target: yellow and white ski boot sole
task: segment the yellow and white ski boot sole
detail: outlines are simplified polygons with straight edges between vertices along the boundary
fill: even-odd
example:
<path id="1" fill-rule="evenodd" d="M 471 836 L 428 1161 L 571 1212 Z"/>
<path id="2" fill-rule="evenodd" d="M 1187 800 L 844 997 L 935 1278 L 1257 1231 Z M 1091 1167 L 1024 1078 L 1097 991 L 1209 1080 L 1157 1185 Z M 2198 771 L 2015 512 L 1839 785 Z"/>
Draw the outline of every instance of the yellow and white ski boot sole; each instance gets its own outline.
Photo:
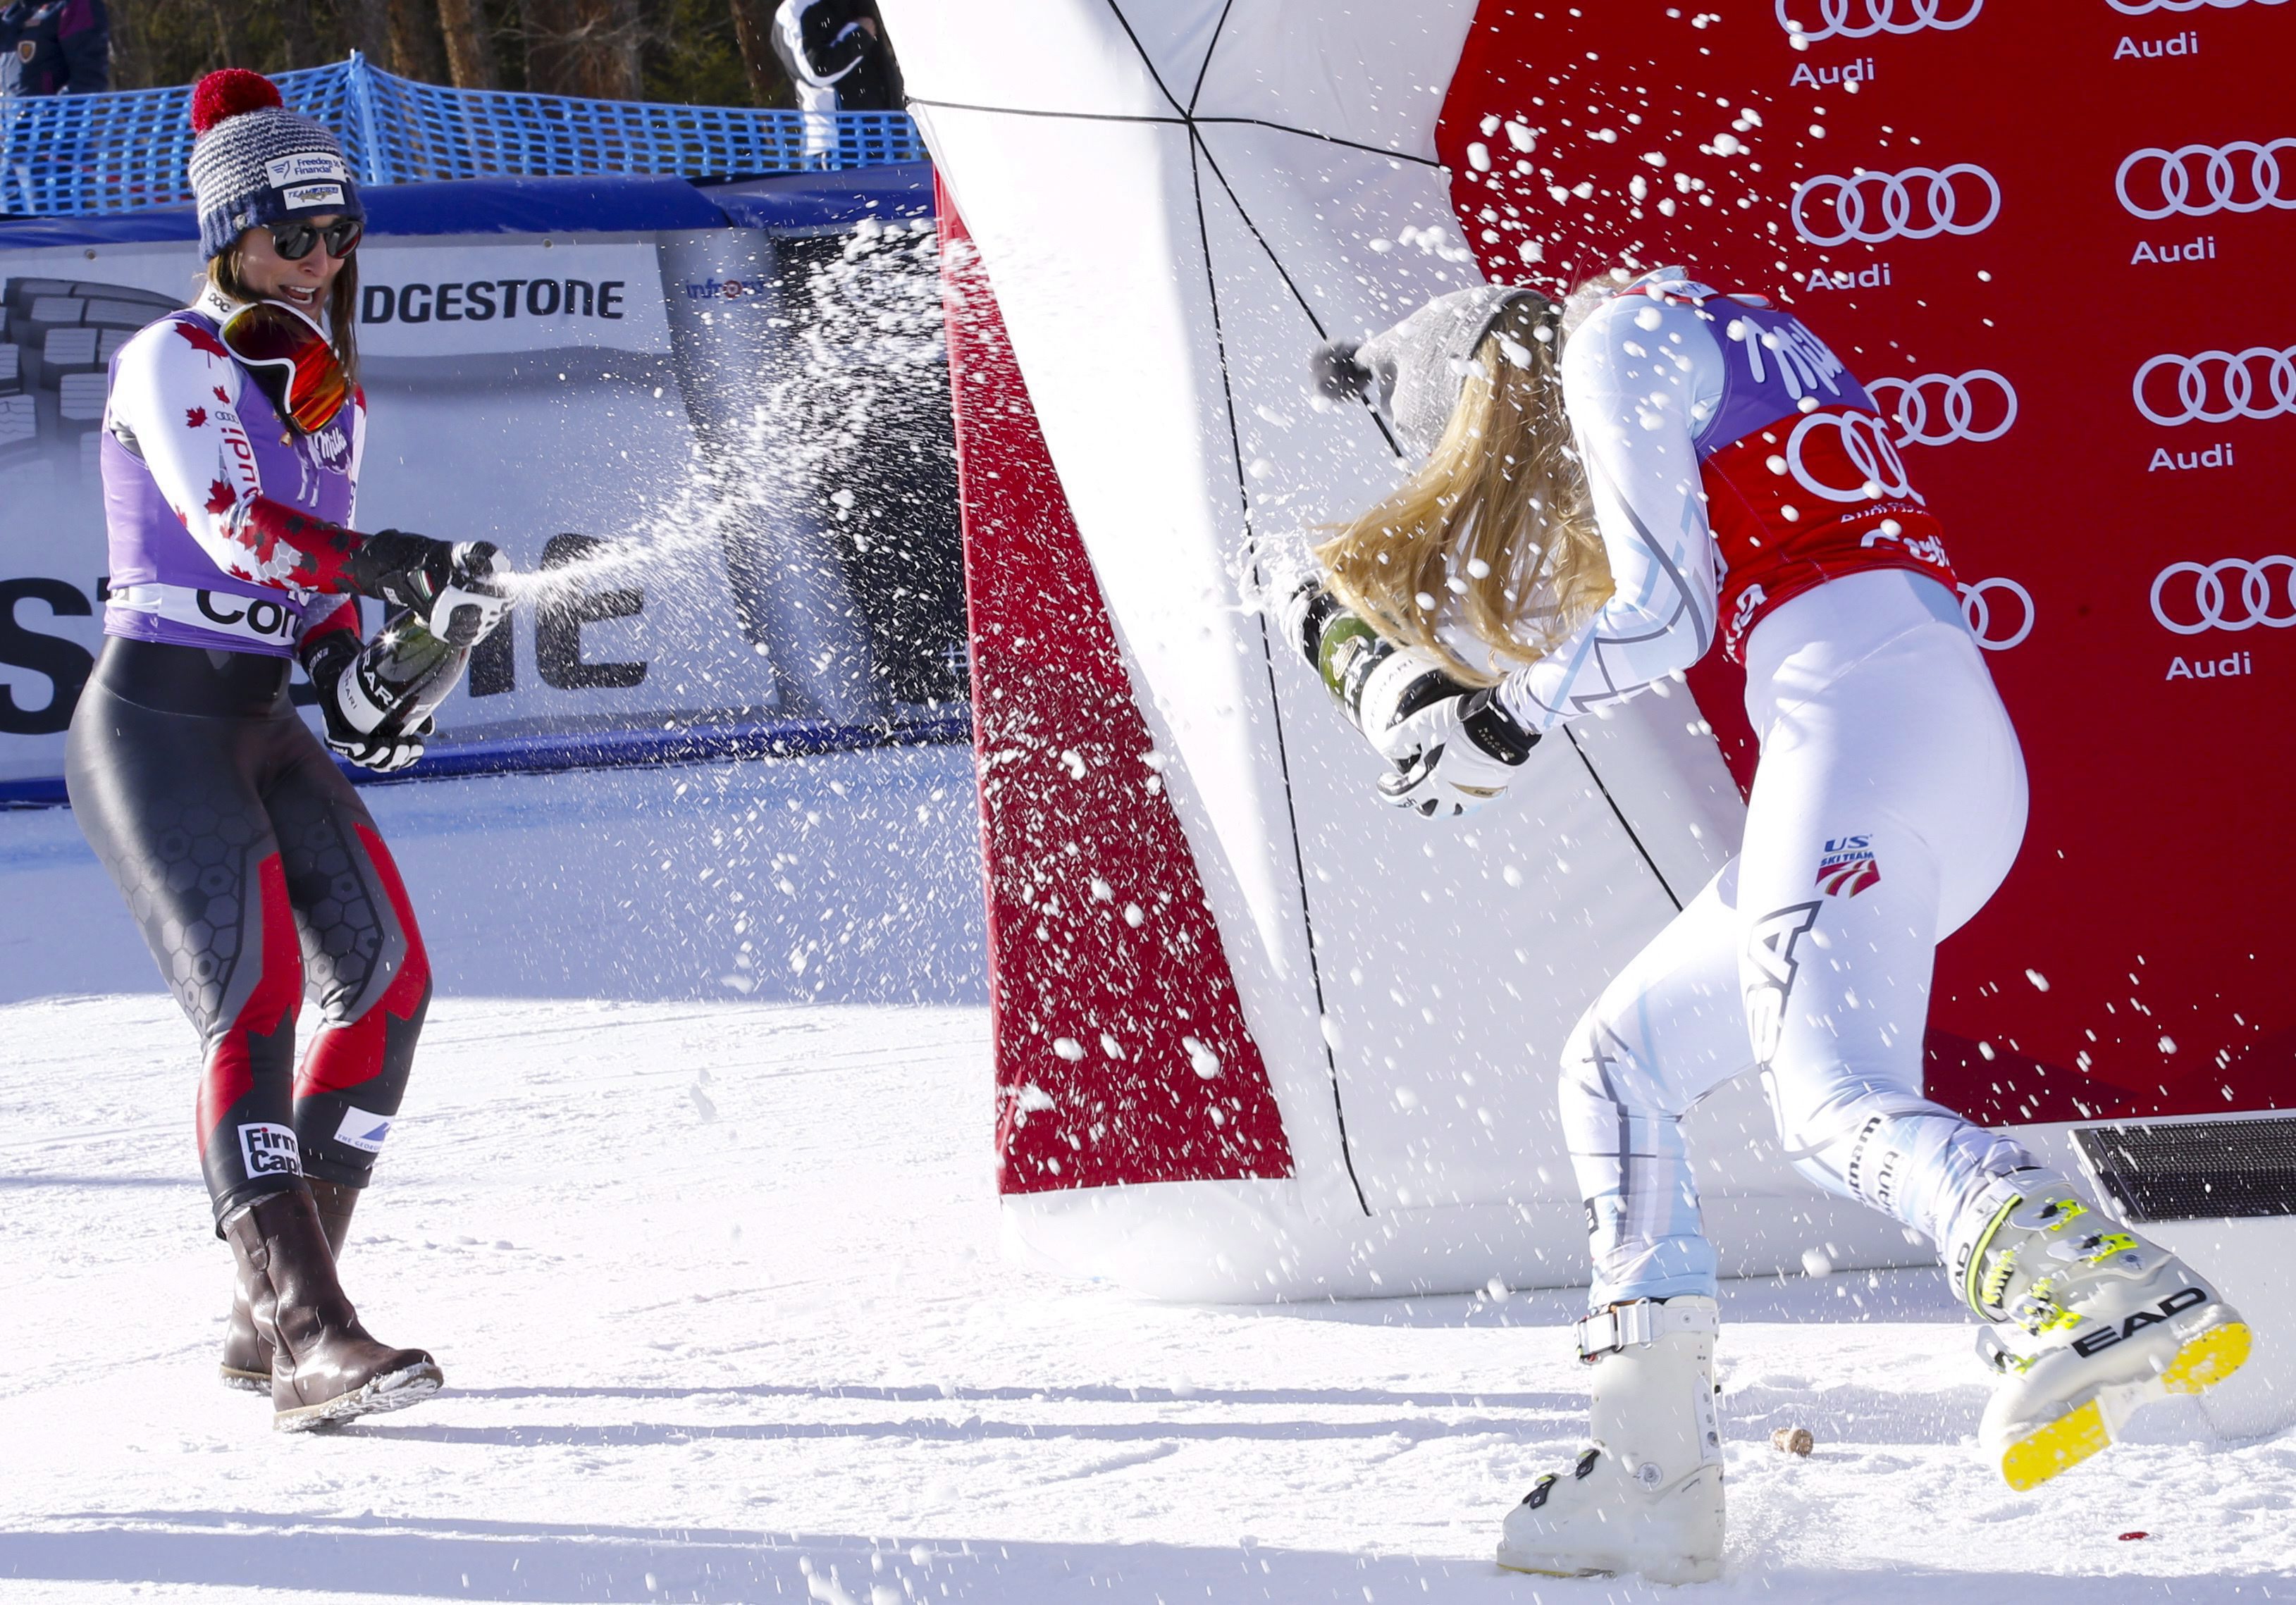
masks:
<path id="1" fill-rule="evenodd" d="M 2230 1377 L 2249 1356 L 2252 1335 L 2236 1311 L 2196 1288 L 2185 1288 L 2149 1309 L 2136 1310 L 2117 1323 L 2085 1322 L 2086 1333 L 2034 1357 L 2026 1372 L 2004 1382 L 1987 1411 L 1980 1439 L 2011 1487 L 2021 1491 L 2037 1486 L 2112 1445 L 2138 1409 L 2178 1395 L 2198 1394 Z M 2052 1412 L 2046 1401 L 2063 1401 Z"/>

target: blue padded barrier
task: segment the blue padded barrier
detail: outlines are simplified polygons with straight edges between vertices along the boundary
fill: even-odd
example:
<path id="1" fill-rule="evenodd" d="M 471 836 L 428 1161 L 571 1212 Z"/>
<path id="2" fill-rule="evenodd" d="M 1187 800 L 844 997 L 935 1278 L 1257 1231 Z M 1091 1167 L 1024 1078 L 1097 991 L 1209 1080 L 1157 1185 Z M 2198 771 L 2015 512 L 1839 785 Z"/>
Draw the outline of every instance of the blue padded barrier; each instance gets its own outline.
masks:
<path id="1" fill-rule="evenodd" d="M 643 173 L 703 179 L 859 168 L 924 160 L 927 153 L 911 119 L 899 111 L 824 113 L 605 101 L 504 91 L 463 90 L 415 82 L 374 69 L 356 51 L 346 62 L 275 75 L 285 102 L 335 131 L 355 171 L 369 184 L 507 176 L 565 176 Z M 192 141 L 189 86 L 93 94 L 0 99 L 0 213 L 25 216 L 84 216 L 184 204 L 193 200 L 184 173 Z"/>
<path id="2" fill-rule="evenodd" d="M 929 218 L 934 215 L 933 172 L 927 161 L 860 168 L 829 183 L 817 175 L 787 175 L 700 186 L 700 192 L 716 205 L 733 225 L 789 231 L 849 229 L 867 217 L 882 220 Z"/>
<path id="3" fill-rule="evenodd" d="M 581 769 L 674 766 L 743 759 L 808 757 L 885 748 L 966 743 L 972 736 L 970 708 L 959 704 L 898 722 L 865 725 L 798 719 L 774 719 L 738 725 L 680 726 L 674 729 L 536 734 L 459 743 L 434 742 L 415 766 L 384 775 L 338 760 L 339 768 L 356 784 L 367 785 L 511 774 L 554 773 Z M 64 780 L 57 776 L 0 782 L 0 811 L 68 806 Z"/>
<path id="4" fill-rule="evenodd" d="M 610 233 L 716 229 L 728 226 L 728 214 L 715 200 L 719 191 L 747 190 L 749 184 L 703 188 L 683 179 L 662 176 L 588 176 L 573 177 L 501 177 L 372 187 L 364 192 L 369 238 L 565 232 Z M 0 217 L 0 250 L 199 239 L 196 214 L 190 206 L 173 206 L 119 216 Z M 798 185 L 780 209 L 764 209 L 755 226 L 774 227 L 786 213 L 798 227 L 819 216 L 865 215 L 868 198 L 844 192 L 849 180 L 841 175 L 811 174 L 762 182 Z M 885 171 L 905 175 L 919 169 L 900 167 Z"/>

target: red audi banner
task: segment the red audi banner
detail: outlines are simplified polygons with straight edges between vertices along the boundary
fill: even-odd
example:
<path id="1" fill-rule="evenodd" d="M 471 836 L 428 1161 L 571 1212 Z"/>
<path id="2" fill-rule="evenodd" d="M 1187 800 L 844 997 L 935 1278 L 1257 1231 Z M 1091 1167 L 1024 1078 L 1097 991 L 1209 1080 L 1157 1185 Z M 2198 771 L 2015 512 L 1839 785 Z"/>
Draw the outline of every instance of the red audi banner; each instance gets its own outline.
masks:
<path id="1" fill-rule="evenodd" d="M 2296 316 L 2279 284 L 2296 240 L 2296 6 L 2281 0 L 2077 0 L 2041 8 L 1990 0 L 1718 0 L 1534 10 L 1485 0 L 1452 83 L 1438 138 L 1459 218 L 1491 279 L 1564 285 L 1614 264 L 1685 264 L 1719 288 L 1763 291 L 1791 306 L 1864 377 L 1893 427 L 1841 443 L 1872 483 L 1907 478 L 1941 517 L 1969 618 L 2017 721 L 2032 774 L 2033 817 L 2021 856 L 2002 895 L 1940 954 L 1930 1043 L 1932 1093 L 1986 1122 L 2220 1112 L 2296 1106 L 2295 929 L 2282 911 L 2296 883 L 2285 784 L 2296 663 Z M 1752 758 L 1734 677 L 1716 656 L 1693 685 L 1742 780 Z M 1798 467 L 1784 465 L 1813 496 L 1864 495 Z"/>

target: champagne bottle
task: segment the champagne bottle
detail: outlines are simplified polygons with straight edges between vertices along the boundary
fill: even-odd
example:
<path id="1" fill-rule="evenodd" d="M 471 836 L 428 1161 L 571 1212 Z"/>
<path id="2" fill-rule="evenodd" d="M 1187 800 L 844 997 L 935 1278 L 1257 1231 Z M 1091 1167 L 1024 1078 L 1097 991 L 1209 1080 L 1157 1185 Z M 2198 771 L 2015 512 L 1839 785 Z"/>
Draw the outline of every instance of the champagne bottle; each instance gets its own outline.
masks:
<path id="1" fill-rule="evenodd" d="M 431 633 L 412 610 L 397 610 L 342 673 L 339 695 L 344 715 L 365 733 L 383 738 L 415 732 L 451 692 L 469 662 L 471 648 L 454 645 Z"/>
<path id="2" fill-rule="evenodd" d="M 1301 582 L 1283 605 L 1281 617 L 1285 635 L 1316 671 L 1346 717 L 1376 744 L 1393 725 L 1443 698 L 1466 694 L 1473 689 L 1450 675 L 1438 658 L 1418 648 L 1398 647 L 1380 635 L 1370 622 L 1344 606 L 1311 577 Z"/>

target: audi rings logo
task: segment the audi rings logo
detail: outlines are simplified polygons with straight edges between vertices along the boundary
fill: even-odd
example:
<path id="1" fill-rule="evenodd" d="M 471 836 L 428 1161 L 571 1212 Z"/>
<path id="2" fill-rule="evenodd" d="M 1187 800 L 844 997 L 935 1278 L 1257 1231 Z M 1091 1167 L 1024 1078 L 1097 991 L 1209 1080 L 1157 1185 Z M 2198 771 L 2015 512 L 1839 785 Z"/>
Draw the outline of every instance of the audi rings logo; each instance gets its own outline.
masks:
<path id="1" fill-rule="evenodd" d="M 1804 415 L 1790 436 L 1784 454 L 1787 467 L 1797 483 L 1816 495 L 1835 503 L 1856 504 L 1883 498 L 1920 500 L 1915 496 L 1903 463 L 1889 438 L 1887 423 L 1874 414 L 1861 412 L 1838 413 L 1817 412 Z M 1841 446 L 1852 469 L 1863 477 L 1857 485 L 1841 486 L 1822 481 L 1804 461 L 1805 447 L 1814 430 L 1825 429 L 1838 430 Z"/>
<path id="2" fill-rule="evenodd" d="M 2171 426 L 2192 422 L 2221 423 L 2238 418 L 2262 420 L 2296 413 L 2296 348 L 2282 349 L 2256 346 L 2237 353 L 2213 350 L 2189 356 L 2165 354 L 2151 358 L 2137 372 L 2131 389 L 2136 405 L 2144 417 L 2158 425 Z"/>
<path id="3" fill-rule="evenodd" d="M 2296 209 L 2296 138 L 2281 138 L 2262 144 L 2241 140 L 2220 146 L 2189 144 L 2172 151 L 2158 147 L 2140 150 L 2125 158 L 2116 175 L 2116 192 L 2125 209 L 2139 218 L 2158 219 L 2172 216 L 2203 217 L 2220 211 L 2251 213 L 2266 209 Z"/>
<path id="4" fill-rule="evenodd" d="M 1964 620 L 1979 646 L 1988 651 L 2006 651 L 2021 643 L 2031 633 L 2037 615 L 2033 598 L 2024 586 L 2010 578 L 1996 577 L 1959 587 Z"/>
<path id="5" fill-rule="evenodd" d="M 1822 247 L 1853 242 L 1877 243 L 1898 238 L 1918 240 L 1946 233 L 1969 235 L 1980 233 L 1997 218 L 2001 205 L 2000 187 L 1989 173 L 1972 164 L 1956 163 L 1939 169 L 1915 167 L 1895 174 L 1862 169 L 1851 176 L 1820 175 L 1801 182 L 1791 201 L 1791 215 L 1797 233 L 1804 241 Z"/>
<path id="6" fill-rule="evenodd" d="M 2108 4 L 2116 11 L 2129 16 L 2144 15 L 2158 11 L 2175 12 L 2190 12 L 2206 6 L 2214 9 L 2234 9 L 2249 3 L 2251 0 L 2108 0 Z M 2253 0 L 2258 4 L 2280 4 L 2285 0 Z"/>
<path id="7" fill-rule="evenodd" d="M 1865 38 L 1879 34 L 1906 35 L 1927 29 L 1950 32 L 1969 25 L 1980 12 L 1985 0 L 1815 0 L 1821 23 L 1813 29 L 1789 15 L 1791 0 L 1776 0 L 1776 19 L 1789 35 L 1811 43 L 1835 37 Z"/>
<path id="8" fill-rule="evenodd" d="M 2296 625 L 2296 557 L 2276 555 L 2257 560 L 2225 559 L 2210 564 L 2185 561 L 2169 564 L 2153 580 L 2149 597 L 2155 619 L 2166 629 L 2179 635 L 2195 635 L 2214 628 L 2236 633 L 2259 626 L 2282 630 Z"/>
<path id="9" fill-rule="evenodd" d="M 1900 447 L 1910 445 L 1940 446 L 1958 441 L 1988 442 L 2005 433 L 2017 418 L 2017 397 L 2006 378 L 1992 370 L 1975 370 L 1958 375 L 1926 374 L 1909 380 L 1893 378 L 1869 381 L 1866 387 L 1885 416 L 1894 419 L 1903 431 L 1891 444 Z"/>

